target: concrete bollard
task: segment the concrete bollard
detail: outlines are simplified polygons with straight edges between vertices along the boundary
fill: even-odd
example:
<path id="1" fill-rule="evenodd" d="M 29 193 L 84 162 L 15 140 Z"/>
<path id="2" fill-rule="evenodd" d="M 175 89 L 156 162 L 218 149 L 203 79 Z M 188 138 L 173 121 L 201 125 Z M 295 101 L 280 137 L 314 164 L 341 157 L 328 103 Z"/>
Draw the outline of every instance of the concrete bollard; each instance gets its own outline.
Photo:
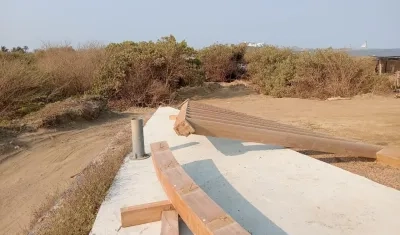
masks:
<path id="1" fill-rule="evenodd" d="M 133 155 L 134 159 L 141 159 L 146 158 L 149 156 L 145 154 L 144 145 L 143 125 L 143 119 L 139 118 L 135 118 L 131 120 L 132 140 L 132 145 Z"/>

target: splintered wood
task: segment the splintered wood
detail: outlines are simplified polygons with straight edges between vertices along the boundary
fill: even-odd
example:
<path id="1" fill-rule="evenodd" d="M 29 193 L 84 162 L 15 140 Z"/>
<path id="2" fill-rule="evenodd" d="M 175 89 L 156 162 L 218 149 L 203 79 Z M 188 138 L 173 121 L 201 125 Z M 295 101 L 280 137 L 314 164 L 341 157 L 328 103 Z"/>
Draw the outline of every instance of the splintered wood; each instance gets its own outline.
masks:
<path id="1" fill-rule="evenodd" d="M 395 166 L 400 165 L 400 153 L 394 148 L 364 143 L 353 140 L 338 138 L 304 129 L 267 120 L 237 112 L 215 107 L 197 102 L 186 100 L 181 106 L 180 111 L 175 120 L 174 129 L 178 135 L 187 136 L 191 134 L 227 138 L 249 142 L 254 142 L 277 145 L 287 147 L 305 149 L 331 153 L 344 154 L 354 156 L 376 159 L 383 163 Z M 380 152 L 386 154 L 380 154 L 378 160 L 377 153 Z"/>
<path id="2" fill-rule="evenodd" d="M 151 150 L 153 162 L 157 176 L 167 196 L 182 219 L 194 234 L 203 235 L 209 235 L 213 234 L 217 235 L 236 234 L 250 234 L 244 229 L 217 204 L 193 181 L 176 160 L 169 148 L 167 142 L 159 142 L 151 144 Z"/>

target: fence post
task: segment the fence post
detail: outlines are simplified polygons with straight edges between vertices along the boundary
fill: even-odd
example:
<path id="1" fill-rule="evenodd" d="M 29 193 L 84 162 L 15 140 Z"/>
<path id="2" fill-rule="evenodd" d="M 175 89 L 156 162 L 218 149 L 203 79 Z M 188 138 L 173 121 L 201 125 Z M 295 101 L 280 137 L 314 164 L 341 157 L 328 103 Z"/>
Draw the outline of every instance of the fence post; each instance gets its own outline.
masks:
<path id="1" fill-rule="evenodd" d="M 134 118 L 131 120 L 132 140 L 132 152 L 134 159 L 143 159 L 148 157 L 149 156 L 145 154 L 144 144 L 143 125 L 143 119 L 141 118 Z"/>

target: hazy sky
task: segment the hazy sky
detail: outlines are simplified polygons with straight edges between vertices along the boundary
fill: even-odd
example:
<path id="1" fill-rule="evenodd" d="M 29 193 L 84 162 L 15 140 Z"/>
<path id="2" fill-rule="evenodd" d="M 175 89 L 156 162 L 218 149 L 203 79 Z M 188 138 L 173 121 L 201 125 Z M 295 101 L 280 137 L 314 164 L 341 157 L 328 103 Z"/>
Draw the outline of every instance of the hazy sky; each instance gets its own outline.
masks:
<path id="1" fill-rule="evenodd" d="M 192 46 L 199 48 L 216 42 L 227 43 L 236 43 L 244 41 L 259 42 L 284 46 L 315 47 L 342 47 L 351 45 L 357 49 L 367 39 L 369 48 L 389 48 L 400 47 L 400 31 L 398 25 L 399 19 L 400 0 L 258 0 L 204 0 L 200 1 L 168 0 L 61 0 L 0 0 L 1 11 L 0 16 L 0 44 L 8 47 L 26 45 L 31 48 L 39 48 L 43 41 L 60 42 L 66 40 L 74 44 L 95 40 L 106 43 L 123 41 L 156 40 L 161 37 L 172 34 L 179 40 L 185 40 Z"/>

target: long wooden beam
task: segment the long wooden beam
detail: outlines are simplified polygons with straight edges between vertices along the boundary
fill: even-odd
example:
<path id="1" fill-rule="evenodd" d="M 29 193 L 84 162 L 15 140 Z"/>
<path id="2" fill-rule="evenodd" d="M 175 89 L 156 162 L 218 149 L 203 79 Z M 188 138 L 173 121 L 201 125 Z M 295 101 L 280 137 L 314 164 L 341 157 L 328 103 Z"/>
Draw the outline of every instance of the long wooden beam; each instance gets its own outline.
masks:
<path id="1" fill-rule="evenodd" d="M 164 190 L 175 209 L 179 214 L 182 219 L 194 234 L 205 235 L 215 234 L 216 235 L 235 234 L 239 235 L 250 234 L 243 228 L 217 204 L 193 181 L 176 160 L 169 148 L 167 142 L 158 142 L 151 144 L 151 150 L 153 162 L 157 176 Z"/>
<path id="2" fill-rule="evenodd" d="M 186 100 L 182 105 L 179 113 L 176 118 L 174 126 L 175 132 L 179 135 L 187 136 L 193 134 L 234 139 L 249 142 L 254 142 L 277 145 L 287 147 L 306 149 L 332 153 L 344 154 L 349 155 L 377 159 L 377 153 L 380 152 L 379 161 L 392 165 L 396 162 L 400 163 L 399 153 L 392 155 L 396 151 L 392 148 L 385 148 L 382 146 L 364 143 L 353 140 L 338 138 L 304 129 L 267 120 L 237 112 L 215 107 L 197 102 Z M 386 157 L 389 152 L 391 157 Z"/>

